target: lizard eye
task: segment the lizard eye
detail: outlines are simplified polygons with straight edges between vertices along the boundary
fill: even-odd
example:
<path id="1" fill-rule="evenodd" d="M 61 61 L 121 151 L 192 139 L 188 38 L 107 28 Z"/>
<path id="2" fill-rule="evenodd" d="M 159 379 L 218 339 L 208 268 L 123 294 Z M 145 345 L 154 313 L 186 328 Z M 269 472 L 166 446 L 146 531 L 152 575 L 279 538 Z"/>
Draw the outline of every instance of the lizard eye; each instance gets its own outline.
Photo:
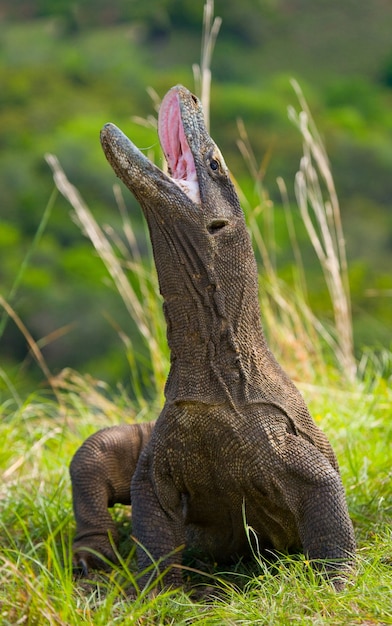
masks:
<path id="1" fill-rule="evenodd" d="M 214 234 L 221 230 L 223 228 L 228 224 L 228 220 L 222 219 L 215 219 L 208 225 L 207 229 L 210 234 Z"/>
<path id="2" fill-rule="evenodd" d="M 205 164 L 209 169 L 210 174 L 213 178 L 217 177 L 226 173 L 226 168 L 224 160 L 222 156 L 218 147 L 215 144 L 205 156 Z"/>

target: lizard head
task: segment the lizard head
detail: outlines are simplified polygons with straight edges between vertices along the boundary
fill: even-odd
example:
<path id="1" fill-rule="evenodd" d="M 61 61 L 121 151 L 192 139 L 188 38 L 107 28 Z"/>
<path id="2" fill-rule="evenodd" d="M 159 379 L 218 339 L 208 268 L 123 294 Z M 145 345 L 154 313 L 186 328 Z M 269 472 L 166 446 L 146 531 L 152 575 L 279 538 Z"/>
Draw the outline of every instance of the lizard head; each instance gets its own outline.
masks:
<path id="1" fill-rule="evenodd" d="M 116 173 L 139 201 L 148 221 L 151 213 L 160 218 L 174 222 L 190 220 L 200 227 L 213 232 L 224 227 L 232 217 L 242 216 L 242 211 L 221 152 L 206 130 L 202 107 L 198 98 L 182 86 L 175 86 L 168 92 L 161 103 L 158 121 L 158 131 L 161 144 L 168 166 L 168 175 L 152 164 L 132 142 L 113 124 L 106 124 L 101 133 L 101 143 L 106 156 Z"/>
<path id="2" fill-rule="evenodd" d="M 223 257 L 228 253 L 233 255 L 234 249 L 242 246 L 249 247 L 250 243 L 238 198 L 227 167 L 219 149 L 208 133 L 205 125 L 202 107 L 198 98 L 182 86 L 175 86 L 167 93 L 162 102 L 159 113 L 158 130 L 160 141 L 168 166 L 167 174 L 150 161 L 113 123 L 106 124 L 101 133 L 101 143 L 106 156 L 117 175 L 135 196 L 142 208 L 148 223 L 158 272 L 162 290 L 161 258 L 168 268 L 174 262 L 173 270 L 178 278 L 182 266 L 192 264 L 194 274 L 209 273 L 215 266 L 214 260 L 217 255 Z M 234 263 L 231 268 L 237 275 L 239 266 Z M 230 271 L 229 267 L 225 267 L 226 276 Z M 189 254 L 195 256 L 190 262 Z"/>

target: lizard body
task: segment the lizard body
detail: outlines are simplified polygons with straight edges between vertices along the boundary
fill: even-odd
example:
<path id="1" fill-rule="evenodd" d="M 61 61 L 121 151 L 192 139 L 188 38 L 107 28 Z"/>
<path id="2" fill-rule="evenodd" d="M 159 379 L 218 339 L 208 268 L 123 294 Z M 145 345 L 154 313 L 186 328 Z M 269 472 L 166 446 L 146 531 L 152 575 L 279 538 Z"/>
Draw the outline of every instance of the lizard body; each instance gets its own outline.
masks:
<path id="1" fill-rule="evenodd" d="M 166 94 L 159 113 L 159 135 L 169 168 L 168 176 L 150 162 L 118 128 L 108 123 L 100 134 L 104 153 L 115 171 L 139 201 L 148 224 L 164 307 L 171 358 L 170 372 L 165 387 L 165 405 L 155 425 L 117 426 L 93 435 L 76 454 L 70 466 L 77 528 L 74 546 L 75 559 L 84 569 L 97 564 L 83 549 L 84 545 L 112 558 L 108 530 L 115 540 L 116 531 L 106 508 L 116 501 L 132 503 L 132 529 L 138 543 L 138 563 L 141 571 L 153 562 L 162 561 L 162 567 L 173 565 L 165 575 L 165 584 L 181 585 L 181 571 L 173 566 L 178 562 L 177 548 L 188 546 L 220 563 L 249 553 L 250 547 L 244 526 L 244 516 L 256 535 L 258 547 L 281 551 L 302 549 L 311 561 L 324 560 L 327 572 L 342 573 L 348 569 L 355 554 L 355 541 L 336 458 L 328 439 L 313 421 L 300 393 L 269 351 L 262 328 L 258 300 L 258 274 L 251 242 L 239 201 L 221 153 L 206 130 L 200 101 L 187 90 L 178 85 Z M 91 451 L 99 440 L 106 450 L 99 458 Z"/>

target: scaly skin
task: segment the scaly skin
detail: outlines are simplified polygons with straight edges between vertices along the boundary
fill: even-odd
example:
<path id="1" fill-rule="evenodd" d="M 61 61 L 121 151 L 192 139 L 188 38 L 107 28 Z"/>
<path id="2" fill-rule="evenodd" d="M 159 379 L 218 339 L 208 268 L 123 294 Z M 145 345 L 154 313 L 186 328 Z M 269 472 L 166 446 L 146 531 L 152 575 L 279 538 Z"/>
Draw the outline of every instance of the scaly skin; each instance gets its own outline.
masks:
<path id="1" fill-rule="evenodd" d="M 131 504 L 130 484 L 142 449 L 150 439 L 155 422 L 131 425 L 125 424 L 101 430 L 89 437 L 76 452 L 70 465 L 70 473 L 72 482 L 74 510 L 77 527 L 73 545 L 75 569 L 86 575 L 90 568 L 107 569 L 107 563 L 89 550 L 99 553 L 106 559 L 112 562 L 117 560 L 113 547 L 118 544 L 118 531 L 107 508 L 117 503 Z"/>
<path id="2" fill-rule="evenodd" d="M 93 436 L 105 441 L 105 451 L 99 458 L 86 448 L 82 457 L 79 450 L 71 465 L 77 532 L 74 546 L 75 560 L 87 568 L 84 546 L 109 554 L 108 529 L 115 540 L 115 530 L 106 508 L 131 490 L 133 533 L 138 541 L 138 564 L 141 572 L 154 561 L 158 569 L 172 566 L 164 578 L 164 585 L 181 585 L 178 548 L 187 546 L 220 563 L 250 553 L 242 515 L 257 535 L 257 546 L 281 551 L 302 549 L 311 561 L 325 560 L 326 575 L 339 576 L 351 566 L 355 551 L 355 540 L 335 455 L 325 435 L 314 423 L 300 394 L 268 349 L 260 321 L 257 268 L 242 210 L 222 156 L 206 130 L 199 100 L 180 85 L 169 92 L 161 105 L 159 135 L 173 178 L 160 171 L 114 125 L 108 124 L 101 133 L 102 147 L 113 169 L 139 201 L 148 223 L 167 323 L 167 335 L 171 353 L 171 367 L 165 390 L 166 402 L 150 437 L 132 431 L 122 439 L 121 426 Z"/>

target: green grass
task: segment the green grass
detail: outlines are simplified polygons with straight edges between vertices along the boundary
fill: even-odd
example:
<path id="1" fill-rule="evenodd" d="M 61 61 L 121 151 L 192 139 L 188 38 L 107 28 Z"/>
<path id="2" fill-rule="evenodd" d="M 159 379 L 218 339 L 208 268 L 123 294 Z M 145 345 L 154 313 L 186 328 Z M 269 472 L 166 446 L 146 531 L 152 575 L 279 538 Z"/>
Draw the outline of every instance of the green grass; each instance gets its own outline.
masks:
<path id="1" fill-rule="evenodd" d="M 392 460 L 392 392 L 380 369 L 376 371 L 373 364 L 368 367 L 362 382 L 356 382 L 346 389 L 339 383 L 325 380 L 323 385 L 308 384 L 301 387 L 317 422 L 327 433 L 337 452 L 358 542 L 357 570 L 344 591 L 337 594 L 326 584 L 315 580 L 304 558 L 284 556 L 273 564 L 256 561 L 253 568 L 225 573 L 215 571 L 216 579 L 206 578 L 204 583 L 217 585 L 216 599 L 206 602 L 192 601 L 184 591 L 169 592 L 153 597 L 141 597 L 130 602 L 123 593 L 132 582 L 136 567 L 133 555 L 128 565 L 107 575 L 97 575 L 91 583 L 72 580 L 71 546 L 74 529 L 70 485 L 67 468 L 73 453 L 87 435 L 101 427 L 129 419 L 139 419 L 138 410 L 123 394 L 112 394 L 112 400 L 103 386 L 69 371 L 59 382 L 57 401 L 38 391 L 17 406 L 15 399 L 4 399 L 1 408 L 0 466 L 3 477 L 0 494 L 1 521 L 0 526 L 0 624 L 224 624 L 392 624 L 392 528 L 391 474 Z M 130 549 L 128 519 L 122 507 L 116 512 L 123 536 L 123 558 L 127 561 Z M 154 418 L 156 406 L 142 416 L 146 419 Z"/>

